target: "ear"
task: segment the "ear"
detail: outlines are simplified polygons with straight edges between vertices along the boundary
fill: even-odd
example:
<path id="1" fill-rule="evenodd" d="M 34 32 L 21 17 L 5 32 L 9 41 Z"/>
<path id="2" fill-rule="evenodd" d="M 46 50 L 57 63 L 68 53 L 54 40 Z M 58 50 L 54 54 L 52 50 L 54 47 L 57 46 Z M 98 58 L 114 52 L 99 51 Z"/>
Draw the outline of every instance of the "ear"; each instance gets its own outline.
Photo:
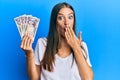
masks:
<path id="1" fill-rule="evenodd" d="M 78 35 L 78 39 L 79 39 L 81 43 L 82 39 L 82 32 L 80 31 Z"/>

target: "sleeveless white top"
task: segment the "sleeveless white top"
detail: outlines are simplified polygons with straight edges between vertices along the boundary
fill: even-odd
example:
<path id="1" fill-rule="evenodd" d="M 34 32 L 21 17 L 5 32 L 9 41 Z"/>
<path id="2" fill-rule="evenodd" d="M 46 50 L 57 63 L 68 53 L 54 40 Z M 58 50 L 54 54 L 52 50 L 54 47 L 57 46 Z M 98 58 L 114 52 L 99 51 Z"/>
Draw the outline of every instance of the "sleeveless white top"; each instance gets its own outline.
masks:
<path id="1" fill-rule="evenodd" d="M 68 56 L 64 58 L 60 57 L 57 53 L 55 56 L 55 60 L 54 71 L 52 72 L 50 72 L 42 68 L 41 73 L 41 79 L 39 80 L 81 80 L 81 78 L 79 74 L 79 72 L 76 61 L 74 59 L 73 65 L 72 63 L 73 59 L 73 55 L 71 54 Z M 38 39 L 38 40 L 35 50 L 35 63 L 36 65 L 40 65 L 40 63 L 43 58 L 47 43 L 47 39 L 45 38 L 42 38 Z M 91 67 L 91 63 L 90 63 L 88 51 L 87 46 L 85 42 L 82 42 L 81 45 L 84 49 L 85 50 L 82 50 L 83 55 L 85 56 L 86 60 L 90 67 Z"/>

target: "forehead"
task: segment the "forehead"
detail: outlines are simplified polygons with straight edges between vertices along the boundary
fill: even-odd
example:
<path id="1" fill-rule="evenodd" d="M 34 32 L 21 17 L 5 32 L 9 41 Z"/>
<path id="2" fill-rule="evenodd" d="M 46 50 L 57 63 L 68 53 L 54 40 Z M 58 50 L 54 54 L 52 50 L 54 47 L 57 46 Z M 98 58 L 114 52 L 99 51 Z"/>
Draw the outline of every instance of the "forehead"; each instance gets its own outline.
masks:
<path id="1" fill-rule="evenodd" d="M 73 14 L 73 13 L 72 9 L 65 7 L 63 8 L 61 8 L 59 12 L 59 14 Z"/>

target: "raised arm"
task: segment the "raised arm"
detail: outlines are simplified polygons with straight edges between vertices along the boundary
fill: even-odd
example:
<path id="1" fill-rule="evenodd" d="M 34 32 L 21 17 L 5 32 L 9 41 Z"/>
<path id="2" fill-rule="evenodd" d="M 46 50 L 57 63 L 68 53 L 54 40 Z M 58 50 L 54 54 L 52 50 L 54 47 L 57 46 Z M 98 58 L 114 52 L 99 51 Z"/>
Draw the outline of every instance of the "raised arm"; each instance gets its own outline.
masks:
<path id="1" fill-rule="evenodd" d="M 34 54 L 33 47 L 32 49 L 32 44 L 33 42 L 32 37 L 28 36 L 30 35 L 25 35 L 23 38 L 20 46 L 22 50 L 23 49 L 25 51 L 27 64 L 27 69 L 30 80 L 39 80 L 41 71 L 40 69 L 40 65 L 35 65 Z"/>
<path id="2" fill-rule="evenodd" d="M 82 50 L 80 46 L 81 42 L 81 38 L 77 38 L 74 33 L 72 29 L 73 28 L 68 27 L 67 29 L 66 27 L 66 31 L 65 34 L 67 42 L 73 50 L 75 56 L 79 71 L 80 77 L 81 75 L 82 80 L 93 80 L 93 73 L 92 69 L 88 64 L 82 52 Z"/>

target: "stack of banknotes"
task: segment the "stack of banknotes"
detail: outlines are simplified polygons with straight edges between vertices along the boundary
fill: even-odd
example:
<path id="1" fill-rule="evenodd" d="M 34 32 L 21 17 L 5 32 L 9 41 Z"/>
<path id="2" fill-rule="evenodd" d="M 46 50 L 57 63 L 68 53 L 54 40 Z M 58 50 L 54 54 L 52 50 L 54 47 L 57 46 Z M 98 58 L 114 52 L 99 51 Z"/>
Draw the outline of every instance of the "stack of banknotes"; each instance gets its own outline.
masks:
<path id="1" fill-rule="evenodd" d="M 32 36 L 33 40 L 34 40 L 37 30 L 40 20 L 39 18 L 35 17 L 34 17 L 31 15 L 24 15 L 26 14 L 19 16 L 15 18 L 14 19 L 14 20 L 16 24 L 21 37 L 22 39 L 25 34 L 27 35 L 27 34 L 31 36 Z"/>

